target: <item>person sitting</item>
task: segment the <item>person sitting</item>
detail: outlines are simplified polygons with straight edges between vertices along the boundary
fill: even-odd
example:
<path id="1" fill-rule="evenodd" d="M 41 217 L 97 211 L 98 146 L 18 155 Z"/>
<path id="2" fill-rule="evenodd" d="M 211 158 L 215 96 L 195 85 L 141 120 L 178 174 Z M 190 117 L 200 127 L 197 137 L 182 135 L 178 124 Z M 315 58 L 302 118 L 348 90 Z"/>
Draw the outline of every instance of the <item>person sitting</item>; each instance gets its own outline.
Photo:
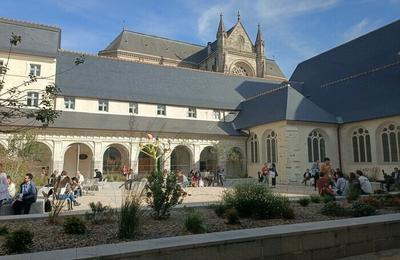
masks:
<path id="1" fill-rule="evenodd" d="M 31 173 L 27 173 L 24 177 L 24 181 L 20 186 L 20 194 L 19 192 L 16 202 L 15 200 L 13 204 L 14 214 L 18 215 L 23 213 L 24 214 L 29 214 L 31 206 L 37 199 L 37 190 L 35 185 L 33 181 L 32 182 L 33 176 Z"/>
<path id="2" fill-rule="evenodd" d="M 193 175 L 192 178 L 192 184 L 191 182 L 192 187 L 198 187 L 198 183 L 200 178 L 199 176 L 199 172 L 196 171 Z"/>
<path id="3" fill-rule="evenodd" d="M 1 170 L 3 169 L 0 169 L 0 208 L 2 204 L 8 204 L 12 198 L 9 192 L 9 187 L 6 173 Z M 1 164 L 0 167 L 2 167 Z"/>
<path id="4" fill-rule="evenodd" d="M 303 179 L 302 183 L 306 184 L 304 185 L 306 186 L 307 184 L 307 180 L 308 182 L 311 178 L 311 173 L 309 169 L 306 169 L 305 173 L 303 175 Z"/>
<path id="5" fill-rule="evenodd" d="M 356 173 L 358 178 L 359 184 L 360 182 L 361 193 L 364 194 L 371 194 L 373 193 L 373 189 L 371 184 L 367 177 L 363 175 L 363 172 L 359 170 L 356 171 Z"/>
<path id="6" fill-rule="evenodd" d="M 14 182 L 12 180 L 10 175 L 7 175 L 8 189 L 9 194 L 11 198 L 14 198 L 16 194 L 16 186 Z"/>
<path id="7" fill-rule="evenodd" d="M 72 210 L 73 209 L 72 205 L 77 206 L 81 205 L 76 200 L 74 194 L 73 187 L 74 189 L 74 184 L 71 179 L 68 175 L 66 171 L 64 170 L 58 178 L 54 187 L 55 195 L 58 200 L 66 200 L 68 203 L 68 210 Z"/>
<path id="8" fill-rule="evenodd" d="M 330 181 L 329 177 L 321 172 L 320 173 L 320 177 L 317 182 L 318 193 L 322 196 L 334 196 L 334 192 L 331 185 L 330 186 Z"/>
<path id="9" fill-rule="evenodd" d="M 95 169 L 95 177 L 93 178 L 97 179 L 96 178 L 100 181 L 99 182 L 103 180 L 103 177 L 101 172 L 97 169 Z"/>
<path id="10" fill-rule="evenodd" d="M 340 171 L 338 171 L 337 174 L 338 177 L 336 182 L 336 186 L 337 190 L 336 189 L 336 194 L 340 196 L 346 196 L 347 194 L 348 186 L 349 186 L 348 182 L 344 177 L 343 173 Z"/>

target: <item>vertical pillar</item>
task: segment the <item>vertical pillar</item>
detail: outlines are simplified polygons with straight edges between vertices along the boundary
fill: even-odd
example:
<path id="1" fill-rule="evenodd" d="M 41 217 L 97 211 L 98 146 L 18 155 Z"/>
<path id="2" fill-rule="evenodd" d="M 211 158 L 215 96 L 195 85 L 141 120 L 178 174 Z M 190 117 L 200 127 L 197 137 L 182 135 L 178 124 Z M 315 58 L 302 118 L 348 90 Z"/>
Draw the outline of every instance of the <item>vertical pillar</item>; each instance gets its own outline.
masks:
<path id="1" fill-rule="evenodd" d="M 63 142 L 61 141 L 54 141 L 53 146 L 53 162 L 52 169 L 54 170 L 58 170 L 60 173 L 63 169 L 64 165 L 64 151 Z"/>
<path id="2" fill-rule="evenodd" d="M 193 154 L 193 165 L 194 167 L 192 168 L 200 169 L 200 155 L 203 147 L 201 145 L 197 144 L 194 145 Z"/>
<path id="3" fill-rule="evenodd" d="M 102 142 L 94 142 L 94 155 L 93 153 L 94 166 L 93 164 L 94 168 L 92 170 L 92 177 L 94 174 L 94 170 L 95 169 L 97 169 L 102 172 L 103 170 L 103 154 L 102 152 L 103 146 Z"/>
<path id="4" fill-rule="evenodd" d="M 134 173 L 138 173 L 139 159 L 140 148 L 138 143 L 136 143 L 132 142 L 130 146 L 130 168 L 134 170 L 133 171 Z"/>

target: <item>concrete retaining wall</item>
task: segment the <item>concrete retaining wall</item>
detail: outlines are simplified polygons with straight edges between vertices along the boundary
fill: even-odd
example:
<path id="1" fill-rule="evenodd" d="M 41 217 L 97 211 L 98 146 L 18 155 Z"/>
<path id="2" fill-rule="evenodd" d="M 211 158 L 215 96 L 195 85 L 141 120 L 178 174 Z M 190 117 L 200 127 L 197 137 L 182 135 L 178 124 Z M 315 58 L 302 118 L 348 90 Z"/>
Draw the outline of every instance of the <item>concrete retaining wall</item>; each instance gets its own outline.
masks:
<path id="1" fill-rule="evenodd" d="M 400 244 L 400 214 L 390 214 L 377 216 L 327 221 L 297 224 L 231 231 L 148 240 L 81 248 L 69 249 L 4 257 L 4 259 L 109 259 L 203 259 L 323 259 L 332 259 L 394 248 L 398 248 Z"/>

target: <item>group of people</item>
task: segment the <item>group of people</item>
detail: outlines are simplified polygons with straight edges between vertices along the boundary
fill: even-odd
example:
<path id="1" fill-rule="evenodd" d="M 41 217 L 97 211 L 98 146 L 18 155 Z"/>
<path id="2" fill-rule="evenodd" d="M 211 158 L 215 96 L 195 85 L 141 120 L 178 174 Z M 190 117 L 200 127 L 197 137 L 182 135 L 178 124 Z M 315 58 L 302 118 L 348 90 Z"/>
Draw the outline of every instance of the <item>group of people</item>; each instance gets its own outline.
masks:
<path id="1" fill-rule="evenodd" d="M 275 188 L 276 186 L 276 179 L 278 176 L 278 174 L 277 169 L 275 163 L 272 163 L 269 167 L 267 163 L 265 163 L 261 169 L 262 170 L 258 172 L 258 178 L 259 182 L 261 182 L 269 186 L 269 178 L 271 178 L 271 182 L 272 188 Z"/>
<path id="2" fill-rule="evenodd" d="M 348 179 L 340 169 L 333 169 L 329 158 L 324 158 L 324 162 L 320 164 L 319 161 L 314 162 L 312 166 L 311 171 L 307 169 L 303 176 L 304 177 L 303 182 L 306 186 L 308 180 L 309 181 L 314 180 L 314 186 L 320 195 L 325 196 L 325 195 L 332 196 L 346 196 L 349 190 L 352 189 L 362 194 L 372 194 L 373 190 L 372 186 L 368 178 L 364 174 L 360 169 L 355 172 L 350 172 Z"/>

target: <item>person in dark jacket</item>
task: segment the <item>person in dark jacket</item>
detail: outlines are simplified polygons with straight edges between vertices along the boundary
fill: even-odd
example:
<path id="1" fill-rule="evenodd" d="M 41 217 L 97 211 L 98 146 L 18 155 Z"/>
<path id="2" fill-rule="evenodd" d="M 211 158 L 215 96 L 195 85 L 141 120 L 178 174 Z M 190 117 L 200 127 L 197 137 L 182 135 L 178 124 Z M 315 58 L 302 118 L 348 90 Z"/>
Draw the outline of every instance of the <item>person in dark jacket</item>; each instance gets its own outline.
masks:
<path id="1" fill-rule="evenodd" d="M 24 182 L 20 185 L 20 191 L 15 202 L 13 204 L 14 214 L 18 215 L 23 213 L 24 214 L 29 214 L 31 206 L 32 203 L 36 202 L 37 198 L 37 190 L 35 185 L 32 180 L 33 179 L 33 175 L 31 173 L 27 173 L 24 178 Z"/>

